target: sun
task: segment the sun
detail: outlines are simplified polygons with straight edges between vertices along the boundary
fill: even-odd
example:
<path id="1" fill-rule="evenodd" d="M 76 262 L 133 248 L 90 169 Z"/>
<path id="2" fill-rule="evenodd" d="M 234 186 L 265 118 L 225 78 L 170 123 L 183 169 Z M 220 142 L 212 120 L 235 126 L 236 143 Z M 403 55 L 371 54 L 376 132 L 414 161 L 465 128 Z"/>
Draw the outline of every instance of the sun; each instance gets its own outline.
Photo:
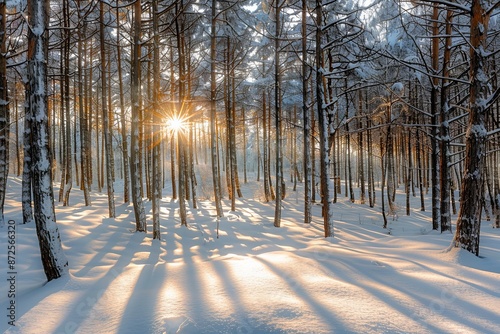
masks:
<path id="1" fill-rule="evenodd" d="M 186 130 L 187 126 L 187 121 L 183 118 L 177 115 L 173 115 L 175 116 L 168 117 L 166 120 L 166 124 L 169 131 L 174 132 L 181 132 Z"/>

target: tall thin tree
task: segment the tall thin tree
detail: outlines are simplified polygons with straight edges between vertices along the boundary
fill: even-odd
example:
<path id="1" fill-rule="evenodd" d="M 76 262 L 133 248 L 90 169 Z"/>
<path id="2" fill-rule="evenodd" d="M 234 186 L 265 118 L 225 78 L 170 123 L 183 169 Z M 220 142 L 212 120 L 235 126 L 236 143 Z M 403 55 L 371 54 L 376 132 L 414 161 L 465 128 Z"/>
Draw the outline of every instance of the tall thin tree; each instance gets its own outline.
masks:
<path id="1" fill-rule="evenodd" d="M 488 134 L 485 127 L 485 121 L 488 111 L 488 78 L 485 74 L 485 63 L 487 55 L 485 51 L 485 44 L 488 32 L 489 21 L 491 12 L 500 5 L 499 1 L 492 5 L 490 1 L 472 0 L 470 10 L 470 85 L 469 118 L 466 140 L 464 174 L 462 180 L 460 206 L 454 242 L 457 247 L 461 247 L 474 254 L 479 255 L 480 230 L 482 207 L 484 192 L 484 171 L 486 152 L 486 140 Z"/>
<path id="2" fill-rule="evenodd" d="M 324 66 L 322 45 L 323 37 L 323 4 L 322 0 L 316 0 L 316 48 L 315 52 L 316 62 L 316 103 L 318 118 L 320 143 L 319 141 L 320 155 L 320 171 L 321 193 L 323 209 L 323 213 L 324 233 L 325 237 L 334 237 L 333 222 L 333 209 L 331 199 L 329 172 L 329 135 L 328 114 L 324 107 L 324 95 L 323 80 Z"/>
<path id="3" fill-rule="evenodd" d="M 153 26 L 153 137 L 152 144 L 153 150 L 152 179 L 153 189 L 152 193 L 153 227 L 153 239 L 160 239 L 160 202 L 162 191 L 160 160 L 160 139 L 161 141 L 160 126 L 161 118 L 159 113 L 160 79 L 160 71 L 159 67 L 160 61 L 159 45 L 160 39 L 159 40 L 158 6 L 158 0 L 153 0 L 152 6 Z"/>
<path id="4" fill-rule="evenodd" d="M 280 52 L 281 45 L 280 41 L 281 29 L 281 9 L 283 5 L 279 0 L 275 0 L 274 8 L 275 16 L 274 46 L 275 50 L 274 65 L 274 112 L 276 136 L 275 140 L 276 178 L 275 180 L 276 184 L 275 209 L 274 224 L 275 227 L 280 227 L 281 223 L 281 216 L 282 196 L 284 191 L 283 186 L 283 178 L 282 135 L 282 130 L 281 89 L 281 75 Z"/>
<path id="5" fill-rule="evenodd" d="M 133 42 L 132 49 L 131 78 L 131 153 L 130 162 L 131 184 L 131 190 L 135 216 L 136 226 L 136 231 L 141 232 L 146 232 L 147 230 L 145 211 L 141 191 L 140 179 L 141 170 L 139 166 L 140 153 L 139 146 L 139 123 L 140 103 L 139 99 L 140 89 L 140 69 L 141 47 L 141 35 L 142 23 L 141 18 L 142 14 L 141 1 L 136 0 L 134 4 Z"/>
<path id="6" fill-rule="evenodd" d="M 29 116 L 32 122 L 32 141 L 33 187 L 35 220 L 43 267 L 48 281 L 58 278 L 67 271 L 68 262 L 63 252 L 59 231 L 56 221 L 53 187 L 52 188 L 51 151 L 49 145 L 48 110 L 48 103 L 47 98 L 48 94 L 47 79 L 49 10 L 49 0 L 29 0 L 28 5 L 28 20 L 30 28 L 28 34 L 28 61 L 27 65 L 28 89 L 28 104 Z"/>
<path id="7" fill-rule="evenodd" d="M 104 1 L 100 1 L 100 46 L 101 68 L 101 105 L 103 124 L 102 124 L 104 135 L 104 152 L 106 164 L 106 179 L 108 202 L 108 211 L 109 217 L 115 217 L 115 210 L 113 176 L 112 152 L 112 140 L 109 123 L 110 121 L 108 106 L 107 91 L 107 84 L 108 70 L 106 53 L 105 32 L 105 25 L 104 21 L 105 17 L 104 12 Z"/>
<path id="8" fill-rule="evenodd" d="M 217 0 L 212 0 L 211 5 L 211 18 L 210 51 L 210 58 L 211 62 L 210 69 L 211 72 L 210 77 L 210 144 L 211 152 L 212 174 L 212 179 L 214 191 L 214 198 L 217 218 L 223 216 L 221 201 L 221 192 L 219 178 L 219 165 L 218 160 L 219 160 L 217 148 L 217 129 L 216 125 L 217 121 L 216 104 L 217 93 L 216 70 L 216 51 L 217 41 L 216 37 L 217 17 Z"/>

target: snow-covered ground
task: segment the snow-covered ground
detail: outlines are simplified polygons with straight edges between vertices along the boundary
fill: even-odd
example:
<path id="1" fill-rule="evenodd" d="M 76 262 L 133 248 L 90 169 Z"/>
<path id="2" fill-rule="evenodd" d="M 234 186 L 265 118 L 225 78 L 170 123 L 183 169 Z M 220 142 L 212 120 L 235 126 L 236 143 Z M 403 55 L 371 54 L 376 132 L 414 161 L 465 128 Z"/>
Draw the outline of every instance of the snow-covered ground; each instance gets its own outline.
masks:
<path id="1" fill-rule="evenodd" d="M 15 327 L 8 325 L 9 313 L 7 253 L 7 227 L 0 228 L 0 261 L 2 270 L 0 331 L 7 333 L 494 333 L 500 332 L 500 230 L 492 228 L 489 222 L 483 222 L 480 258 L 456 249 L 447 252 L 453 235 L 432 231 L 428 213 L 419 211 L 415 201 L 415 209 L 408 218 L 402 208 L 396 220 L 391 220 L 390 230 L 383 230 L 380 209 L 348 202 L 343 196 L 335 206 L 335 238 L 324 239 L 319 206 L 314 206 L 314 222 L 309 226 L 302 224 L 303 205 L 300 185 L 297 194 L 288 189 L 288 197 L 283 203 L 282 228 L 273 227 L 274 203 L 263 203 L 258 199 L 261 191 L 254 182 L 243 186 L 245 198 L 237 200 L 237 211 L 229 212 L 227 199 L 218 239 L 211 201 L 201 201 L 198 209 L 189 209 L 189 227 L 179 226 L 178 203 L 166 195 L 161 204 L 162 240 L 153 241 L 151 233 L 134 233 L 132 205 L 119 204 L 121 197 L 117 194 L 117 219 L 107 219 L 107 198 L 105 194 L 92 194 L 92 207 L 84 207 L 82 193 L 73 187 L 69 207 L 56 206 L 57 216 L 64 248 L 69 261 L 69 274 L 46 284 L 41 263 L 34 224 L 21 225 L 20 179 L 10 178 L 5 208 L 6 218 L 16 220 Z M 150 202 L 145 206 L 150 213 Z"/>

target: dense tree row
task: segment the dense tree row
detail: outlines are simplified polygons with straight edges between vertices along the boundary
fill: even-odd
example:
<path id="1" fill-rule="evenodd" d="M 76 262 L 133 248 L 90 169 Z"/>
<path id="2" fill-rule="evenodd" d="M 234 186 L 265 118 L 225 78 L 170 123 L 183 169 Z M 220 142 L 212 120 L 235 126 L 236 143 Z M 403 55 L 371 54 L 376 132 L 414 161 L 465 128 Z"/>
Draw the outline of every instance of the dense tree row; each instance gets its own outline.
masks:
<path id="1" fill-rule="evenodd" d="M 148 231 L 143 200 L 152 200 L 153 239 L 160 239 L 159 205 L 163 186 L 170 182 L 173 199 L 178 199 L 181 224 L 187 224 L 186 204 L 196 208 L 202 181 L 212 189 L 201 194 L 214 200 L 217 218 L 223 215 L 221 200 L 227 196 L 231 201 L 231 210 L 236 210 L 236 197 L 241 197 L 241 173 L 246 183 L 249 168 L 263 185 L 263 201 L 275 201 L 274 226 L 281 226 L 281 200 L 286 197 L 288 174 L 294 191 L 298 182 L 304 182 L 304 223 L 311 223 L 311 202 L 322 201 L 325 237 L 333 236 L 334 203 L 342 192 L 353 201 L 380 206 L 385 228 L 389 215 L 399 214 L 395 196 L 397 189 L 404 189 L 407 196 L 405 212 L 410 215 L 410 196 L 421 196 L 421 210 L 426 210 L 423 194 L 431 190 L 433 229 L 452 231 L 451 214 L 457 212 L 455 192 L 460 191 L 460 205 L 455 238 L 456 244 L 478 255 L 480 218 L 483 212 L 500 227 L 499 129 L 498 74 L 499 49 L 498 1 L 401 1 L 307 0 L 285 1 L 149 0 L 121 1 L 75 0 L 47 1 L 17 1 L 2 0 L 0 6 L 0 202 L 3 210 L 8 172 L 23 176 L 23 221 L 35 220 L 43 231 L 42 221 L 56 221 L 50 214 L 40 218 L 39 195 L 52 192 L 52 182 L 60 182 L 58 200 L 70 206 L 72 186 L 79 186 L 85 197 L 85 205 L 92 205 L 89 192 L 106 190 L 110 217 L 115 217 L 115 201 L 133 202 L 137 231 Z M 35 22 L 29 11 L 44 7 L 47 17 Z M 199 179 L 201 168 L 211 168 L 210 181 Z M 116 198 L 114 185 L 123 184 L 123 198 Z M 40 41 L 46 53 L 33 54 Z M 39 154 L 51 158 L 48 165 L 40 162 Z M 35 87 L 36 79 L 45 80 L 46 87 Z M 42 108 L 36 104 L 45 98 L 47 105 Z M 50 190 L 43 179 L 50 175 Z"/>

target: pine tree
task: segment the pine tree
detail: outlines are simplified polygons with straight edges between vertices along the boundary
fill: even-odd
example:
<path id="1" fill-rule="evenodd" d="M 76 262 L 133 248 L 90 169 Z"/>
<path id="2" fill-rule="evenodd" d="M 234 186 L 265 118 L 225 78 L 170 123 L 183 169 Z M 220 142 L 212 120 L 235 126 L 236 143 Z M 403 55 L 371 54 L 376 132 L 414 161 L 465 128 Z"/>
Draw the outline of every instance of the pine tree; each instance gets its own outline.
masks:
<path id="1" fill-rule="evenodd" d="M 145 211 L 141 193 L 140 175 L 141 171 L 139 163 L 140 158 L 139 141 L 139 120 L 140 104 L 139 100 L 140 84 L 140 68 L 141 46 L 140 36 L 141 34 L 141 17 L 142 13 L 141 6 L 141 1 L 137 0 L 134 5 L 134 26 L 132 53 L 131 76 L 131 155 L 130 162 L 131 184 L 131 190 L 135 216 L 136 226 L 136 231 L 145 233 L 147 229 Z"/>
<path id="2" fill-rule="evenodd" d="M 29 0 L 28 5 L 28 17 L 30 28 L 28 36 L 28 60 L 27 71 L 28 83 L 28 101 L 29 117 L 32 123 L 32 153 L 33 175 L 34 214 L 43 267 L 48 281 L 58 278 L 65 273 L 68 263 L 63 252 L 58 228 L 56 221 L 52 183 L 51 154 L 49 143 L 47 88 L 48 33 L 49 11 L 49 0 Z"/>
<path id="3" fill-rule="evenodd" d="M 479 256 L 479 248 L 481 217 L 484 192 L 484 169 L 485 165 L 487 132 L 485 126 L 488 110 L 488 78 L 485 74 L 485 68 L 486 54 L 484 49 L 487 36 L 490 14 L 498 4 L 485 8 L 491 1 L 473 0 L 470 10 L 470 83 L 469 118 L 466 140 L 464 175 L 462 179 L 460 207 L 456 231 L 454 239 L 455 245 Z"/>

